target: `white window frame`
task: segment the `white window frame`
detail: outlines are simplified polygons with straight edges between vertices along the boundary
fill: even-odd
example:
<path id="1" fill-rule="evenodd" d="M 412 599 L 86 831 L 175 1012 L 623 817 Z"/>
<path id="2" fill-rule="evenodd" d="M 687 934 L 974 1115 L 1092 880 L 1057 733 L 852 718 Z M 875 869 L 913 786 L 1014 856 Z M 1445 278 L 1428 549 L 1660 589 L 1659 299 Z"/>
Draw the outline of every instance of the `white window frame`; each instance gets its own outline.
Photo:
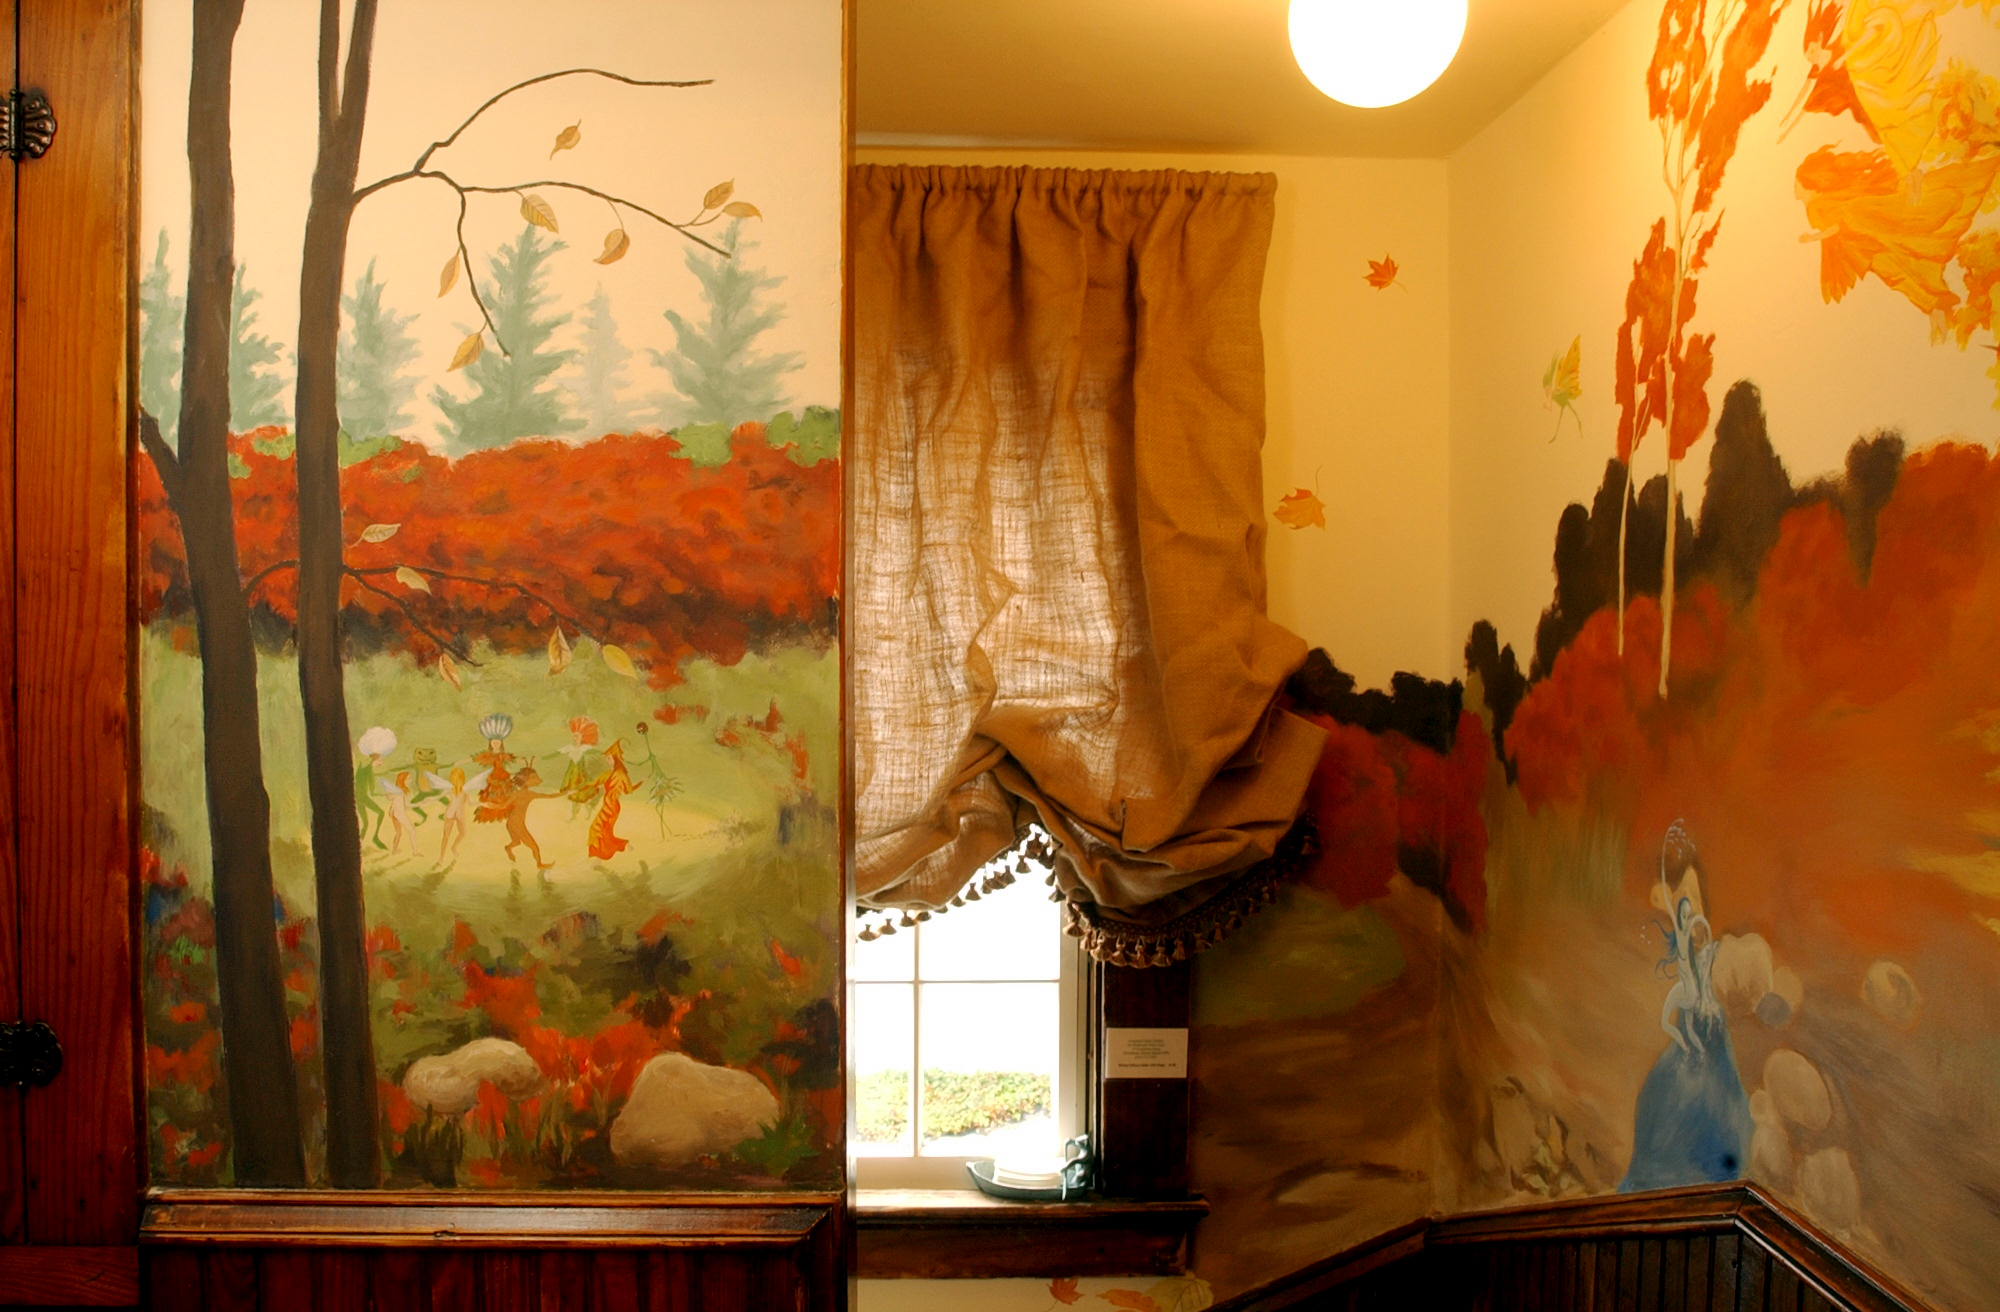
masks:
<path id="1" fill-rule="evenodd" d="M 900 932 L 917 935 L 910 985 L 912 992 L 912 1063 L 909 1090 L 910 1154 L 897 1155 L 860 1155 L 851 1129 L 859 1108 L 855 1090 L 856 1073 L 850 1070 L 850 1175 L 857 1188 L 867 1190 L 975 1190 L 967 1165 L 981 1157 L 923 1155 L 920 1113 L 923 1060 L 922 997 L 926 983 L 959 984 L 1046 982 L 1002 978 L 925 980 L 922 975 L 921 939 L 923 922 Z M 1086 1050 L 1090 1034 L 1084 953 L 1080 940 L 1057 928 L 1061 938 L 1058 979 L 1058 1071 L 1051 1097 L 1060 1143 L 1085 1132 L 1090 1094 L 1090 1066 Z M 857 988 L 899 981 L 850 980 L 848 986 L 849 1015 L 858 1018 Z"/>

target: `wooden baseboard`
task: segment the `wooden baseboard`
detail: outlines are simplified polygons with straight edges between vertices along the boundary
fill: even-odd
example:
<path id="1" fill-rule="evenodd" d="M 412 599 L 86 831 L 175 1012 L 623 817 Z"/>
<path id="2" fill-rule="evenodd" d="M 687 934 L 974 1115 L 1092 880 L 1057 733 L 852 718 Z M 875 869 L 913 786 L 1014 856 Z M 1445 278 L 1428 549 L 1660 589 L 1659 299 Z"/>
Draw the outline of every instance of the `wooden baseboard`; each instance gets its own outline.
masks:
<path id="1" fill-rule="evenodd" d="M 81 1247 L 26 1245 L 0 1247 L 0 1305 L 43 1307 L 132 1307 L 139 1303 L 139 1253 L 136 1247 Z"/>
<path id="2" fill-rule="evenodd" d="M 1404 1290 L 1383 1293 L 1383 1306 L 1407 1305 L 1410 1290 L 1435 1288 L 1440 1267 L 1451 1264 L 1451 1280 L 1460 1286 L 1498 1279 L 1506 1254 L 1530 1252 L 1553 1268 L 1557 1248 L 1661 1244 L 1683 1254 L 1694 1244 L 1732 1245 L 1763 1263 L 1753 1278 L 1797 1289 L 1796 1306 L 1851 1312 L 1935 1312 L 1930 1305 L 1844 1248 L 1838 1242 L 1752 1183 L 1729 1184 L 1564 1201 L 1417 1221 L 1215 1305 L 1214 1312 L 1276 1312 L 1280 1309 L 1314 1306 L 1334 1291 L 1372 1281 L 1380 1287 L 1385 1272 L 1402 1264 Z M 1488 1289 L 1483 1306 L 1512 1306 L 1505 1291 Z M 1575 1307 L 1603 1307 L 1581 1289 Z M 1708 1306 L 1706 1293 L 1697 1301 L 1688 1282 L 1687 1306 Z M 1542 1298 L 1521 1306 L 1556 1306 Z M 1353 1306 L 1375 1306 L 1357 1299 Z"/>

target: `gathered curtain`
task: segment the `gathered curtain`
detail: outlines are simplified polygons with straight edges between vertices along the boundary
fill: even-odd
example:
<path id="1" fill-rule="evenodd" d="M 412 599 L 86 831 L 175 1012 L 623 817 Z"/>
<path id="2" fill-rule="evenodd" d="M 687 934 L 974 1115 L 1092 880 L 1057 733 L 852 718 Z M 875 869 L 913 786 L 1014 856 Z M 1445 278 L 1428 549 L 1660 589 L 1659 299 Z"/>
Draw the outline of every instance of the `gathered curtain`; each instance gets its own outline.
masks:
<path id="1" fill-rule="evenodd" d="M 864 908 L 938 909 L 1037 821 L 1054 840 L 1050 861 L 1060 893 L 1093 927 L 1187 925 L 1203 904 L 1287 847 L 1324 734 L 1275 703 L 1305 655 L 1304 642 L 1267 618 L 1261 468 L 1265 392 L 1259 305 L 1276 185 L 1271 175 L 862 165 L 851 177 L 849 227 L 854 323 L 850 616 L 857 892 Z M 1208 930 L 1165 948 L 1089 934 L 1098 956 L 1153 965 L 1207 944 Z"/>

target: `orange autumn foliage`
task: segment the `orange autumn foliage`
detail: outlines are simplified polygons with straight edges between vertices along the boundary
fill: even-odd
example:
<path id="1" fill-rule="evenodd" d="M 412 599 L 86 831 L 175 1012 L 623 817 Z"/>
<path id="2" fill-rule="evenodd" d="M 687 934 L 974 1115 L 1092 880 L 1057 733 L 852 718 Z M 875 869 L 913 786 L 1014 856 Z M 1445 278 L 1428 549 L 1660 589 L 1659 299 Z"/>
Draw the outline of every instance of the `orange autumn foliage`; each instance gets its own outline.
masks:
<path id="1" fill-rule="evenodd" d="M 1690 590 L 1680 606 L 1673 701 L 1650 695 L 1656 672 L 1643 639 L 1661 626 L 1655 598 L 1633 601 L 1625 623 L 1643 640 L 1622 662 L 1615 653 L 1611 612 L 1599 612 L 1521 702 L 1505 738 L 1530 809 L 1611 807 L 1631 818 L 1626 869 L 1635 889 L 1651 877 L 1661 831 L 1684 818 L 1717 871 L 1727 871 L 1730 922 L 1826 925 L 1885 951 L 1914 948 L 1943 921 L 1960 927 L 2000 912 L 2000 863 L 1993 855 L 1991 781 L 2000 762 L 2000 714 L 1994 711 L 1991 652 L 2000 649 L 2000 459 L 1975 446 L 1943 445 L 1910 457 L 1877 521 L 1875 546 L 1866 577 L 1857 569 L 1842 512 L 1824 500 L 1790 510 L 1764 563 L 1752 606 L 1734 611 L 1707 586 Z"/>

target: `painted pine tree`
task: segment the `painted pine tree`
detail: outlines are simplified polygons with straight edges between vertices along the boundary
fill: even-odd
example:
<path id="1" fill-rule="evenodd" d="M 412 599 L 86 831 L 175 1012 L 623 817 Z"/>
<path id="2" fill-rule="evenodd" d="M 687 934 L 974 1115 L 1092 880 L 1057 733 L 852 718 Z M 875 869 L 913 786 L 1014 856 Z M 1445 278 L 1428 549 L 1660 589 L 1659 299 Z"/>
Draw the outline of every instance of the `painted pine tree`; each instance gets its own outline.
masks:
<path id="1" fill-rule="evenodd" d="M 437 426 L 454 452 L 496 447 L 522 437 L 559 435 L 579 430 L 583 422 L 572 415 L 569 395 L 555 384 L 554 377 L 576 353 L 550 345 L 555 334 L 572 316 L 548 313 L 550 297 L 545 285 L 547 259 L 566 247 L 560 240 L 545 240 L 531 223 L 514 243 L 504 247 L 488 262 L 492 278 L 481 290 L 500 350 L 482 352 L 463 367 L 474 391 L 462 400 L 439 386 L 431 393 L 445 420 Z"/>
<path id="2" fill-rule="evenodd" d="M 742 219 L 734 219 L 718 238 L 732 259 L 694 248 L 686 253 L 686 265 L 700 282 L 708 312 L 705 321 L 693 322 L 671 309 L 664 312 L 677 337 L 674 351 L 650 351 L 655 363 L 669 373 L 676 391 L 656 396 L 659 423 L 674 430 L 688 425 L 719 425 L 726 429 L 747 420 L 768 420 L 789 404 L 781 379 L 802 365 L 798 353 L 761 354 L 756 348 L 757 339 L 783 319 L 783 303 L 769 303 L 763 295 L 785 280 L 749 266 L 745 257 L 757 244 L 742 237 Z"/>
<path id="3" fill-rule="evenodd" d="M 230 426 L 239 433 L 264 425 L 287 423 L 288 415 L 281 397 L 289 384 L 279 368 L 283 347 L 256 329 L 257 315 L 253 307 L 262 294 L 247 285 L 245 266 L 237 266 L 231 297 L 231 330 L 229 360 L 230 384 Z"/>
<path id="4" fill-rule="evenodd" d="M 349 325 L 339 344 L 337 370 L 338 412 L 342 431 L 355 442 L 403 433 L 413 420 L 406 408 L 415 396 L 417 381 L 406 369 L 420 349 L 407 327 L 413 316 L 401 315 L 382 304 L 383 285 L 377 278 L 373 259 L 341 302 Z"/>
<path id="5" fill-rule="evenodd" d="M 616 322 L 611 313 L 608 296 L 601 286 L 584 308 L 581 340 L 570 385 L 582 412 L 584 432 L 592 437 L 627 431 L 634 420 L 632 405 L 624 394 L 630 385 L 628 366 L 633 352 L 620 341 Z"/>
<path id="6" fill-rule="evenodd" d="M 173 293 L 167 260 L 168 236 L 163 227 L 159 234 L 155 255 L 140 281 L 139 394 L 141 408 L 155 419 L 163 438 L 173 447 L 177 438 L 185 299 Z"/>

